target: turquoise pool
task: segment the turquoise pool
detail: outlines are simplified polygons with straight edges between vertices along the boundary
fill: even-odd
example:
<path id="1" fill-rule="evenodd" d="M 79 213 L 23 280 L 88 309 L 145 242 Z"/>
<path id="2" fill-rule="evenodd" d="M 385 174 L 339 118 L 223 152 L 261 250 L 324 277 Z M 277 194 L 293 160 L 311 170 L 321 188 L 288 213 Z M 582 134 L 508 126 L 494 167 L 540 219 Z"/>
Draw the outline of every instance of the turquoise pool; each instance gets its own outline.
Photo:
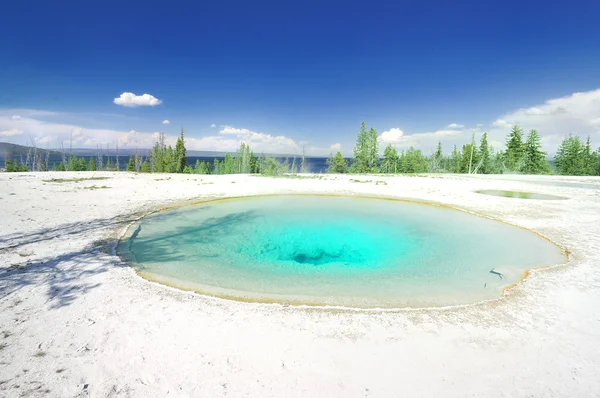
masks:
<path id="1" fill-rule="evenodd" d="M 128 236 L 121 240 L 119 251 L 143 277 L 169 285 L 206 294 L 249 301 L 360 307 L 414 307 L 465 304 L 501 296 L 503 288 L 519 281 L 526 269 L 564 262 L 564 256 L 555 244 L 525 230 L 455 210 L 428 205 L 389 200 L 346 197 L 296 195 L 292 196 L 268 196 L 221 200 L 160 212 L 145 218 L 130 228 Z"/>

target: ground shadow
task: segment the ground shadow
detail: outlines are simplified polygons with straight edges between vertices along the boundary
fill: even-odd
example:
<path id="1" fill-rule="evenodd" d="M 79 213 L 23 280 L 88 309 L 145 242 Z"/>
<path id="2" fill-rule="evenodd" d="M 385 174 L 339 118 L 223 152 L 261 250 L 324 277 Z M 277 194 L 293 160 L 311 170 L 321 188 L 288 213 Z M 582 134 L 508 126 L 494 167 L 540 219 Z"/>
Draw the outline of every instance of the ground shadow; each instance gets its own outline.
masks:
<path id="1" fill-rule="evenodd" d="M 106 272 L 112 267 L 124 265 L 117 257 L 112 255 L 110 251 L 115 239 L 113 231 L 137 219 L 140 215 L 135 214 L 126 216 L 119 216 L 107 219 L 96 219 L 91 221 L 61 224 L 55 227 L 42 229 L 26 234 L 16 234 L 0 236 L 0 250 L 5 251 L 15 250 L 22 246 L 54 239 L 66 240 L 75 238 L 79 235 L 97 235 L 97 239 L 80 249 L 62 254 L 29 260 L 6 267 L 0 268 L 0 300 L 28 286 L 40 286 L 47 289 L 46 294 L 52 308 L 59 308 L 69 305 L 77 298 L 98 287 L 101 283 L 90 281 L 92 276 Z"/>

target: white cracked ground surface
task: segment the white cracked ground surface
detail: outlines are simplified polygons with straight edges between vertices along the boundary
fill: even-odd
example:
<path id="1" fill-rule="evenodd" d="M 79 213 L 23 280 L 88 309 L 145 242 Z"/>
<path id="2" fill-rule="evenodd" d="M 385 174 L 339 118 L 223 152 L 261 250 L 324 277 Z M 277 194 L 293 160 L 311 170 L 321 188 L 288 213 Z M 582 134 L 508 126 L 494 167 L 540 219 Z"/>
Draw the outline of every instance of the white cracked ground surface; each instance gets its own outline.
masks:
<path id="1" fill-rule="evenodd" d="M 0 396 L 90 397 L 119 396 L 152 397 L 308 397 L 388 397 L 392 396 L 429 397 L 600 397 L 600 178 L 588 178 L 431 175 L 422 177 L 342 176 L 325 175 L 320 178 L 269 178 L 252 176 L 148 175 L 97 173 L 0 173 Z M 190 200 L 228 196 L 293 192 L 380 195 L 434 201 L 495 218 L 536 231 L 572 252 L 568 265 L 535 272 L 507 296 L 496 301 L 457 308 L 380 312 L 288 307 L 276 305 L 242 303 L 183 292 L 143 280 L 112 254 L 113 243 L 129 222 L 148 211 Z M 554 194 L 569 198 L 562 201 L 550 201 L 500 198 L 473 193 L 478 189 L 506 189 Z M 95 176 L 109 179 L 74 182 L 47 182 L 54 178 L 87 178 Z M 595 184 L 596 189 L 570 188 L 571 183 Z"/>

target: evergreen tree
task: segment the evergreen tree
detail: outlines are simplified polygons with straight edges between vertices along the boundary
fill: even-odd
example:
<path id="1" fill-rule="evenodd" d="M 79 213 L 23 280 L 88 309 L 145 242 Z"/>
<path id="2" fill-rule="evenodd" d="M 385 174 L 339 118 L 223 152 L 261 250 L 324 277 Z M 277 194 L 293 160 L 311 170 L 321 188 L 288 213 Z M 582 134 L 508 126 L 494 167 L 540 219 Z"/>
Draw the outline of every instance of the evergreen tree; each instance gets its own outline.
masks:
<path id="1" fill-rule="evenodd" d="M 198 160 L 196 162 L 195 170 L 194 168 L 195 173 L 200 174 L 210 174 L 210 163 Z"/>
<path id="2" fill-rule="evenodd" d="M 367 173 L 376 173 L 378 170 L 379 157 L 378 146 L 378 139 L 377 132 L 374 128 L 370 128 L 367 138 L 368 147 L 367 168 Z"/>
<path id="3" fill-rule="evenodd" d="M 521 169 L 522 172 L 528 174 L 540 174 L 550 172 L 549 165 L 545 157 L 546 153 L 541 150 L 540 136 L 534 128 L 529 133 L 524 144 L 523 165 Z"/>
<path id="4" fill-rule="evenodd" d="M 585 166 L 584 173 L 583 175 L 594 175 L 594 154 L 592 150 L 591 145 L 590 136 L 588 136 L 585 145 L 583 154 Z"/>
<path id="5" fill-rule="evenodd" d="M 511 172 L 516 172 L 520 171 L 521 166 L 524 152 L 524 146 L 522 138 L 522 130 L 518 126 L 514 126 L 510 132 L 507 137 L 507 148 L 505 154 L 505 167 Z"/>
<path id="6" fill-rule="evenodd" d="M 399 173 L 399 162 L 400 158 L 399 157 L 396 149 L 390 144 L 384 149 L 383 159 L 381 165 L 381 173 Z"/>
<path id="7" fill-rule="evenodd" d="M 481 138 L 479 151 L 480 157 L 480 166 L 478 172 L 482 174 L 491 174 L 492 172 L 491 168 L 490 153 L 487 137 L 487 132 L 484 132 Z"/>
<path id="8" fill-rule="evenodd" d="M 150 165 L 148 161 L 143 161 L 140 168 L 140 172 L 145 173 L 149 173 L 152 171 Z"/>
<path id="9" fill-rule="evenodd" d="M 480 155 L 475 143 L 474 144 L 474 140 L 471 144 L 467 144 L 463 145 L 462 152 L 462 158 L 460 164 L 461 164 L 460 173 L 472 173 L 478 165 Z"/>
<path id="10" fill-rule="evenodd" d="M 126 169 L 126 171 L 131 172 L 135 170 L 134 160 L 133 156 L 130 156 L 129 159 Z"/>
<path id="11" fill-rule="evenodd" d="M 90 157 L 90 159 L 88 165 L 88 171 L 96 171 L 96 165 L 94 157 Z"/>
<path id="12" fill-rule="evenodd" d="M 427 171 L 428 165 L 427 159 L 423 155 L 421 150 L 410 147 L 406 152 L 402 150 L 399 160 L 399 168 L 398 168 L 401 173 L 423 173 Z"/>
<path id="13" fill-rule="evenodd" d="M 600 146 L 592 155 L 592 175 L 599 176 L 600 176 Z"/>
<path id="14" fill-rule="evenodd" d="M 438 141 L 437 147 L 435 152 L 432 156 L 430 162 L 429 170 L 427 171 L 434 172 L 440 172 L 444 170 L 444 160 L 442 148 L 441 141 Z"/>
<path id="15" fill-rule="evenodd" d="M 456 145 L 455 144 L 451 155 L 451 165 L 452 163 L 451 171 L 454 173 L 460 173 L 462 168 L 461 162 L 462 158 L 462 154 L 457 149 Z"/>
<path id="16" fill-rule="evenodd" d="M 182 127 L 180 136 L 177 140 L 175 149 L 174 160 L 175 163 L 173 167 L 173 171 L 177 173 L 182 173 L 187 165 L 186 160 L 187 150 L 186 152 L 184 137 L 184 131 Z"/>
<path id="17" fill-rule="evenodd" d="M 584 157 L 585 151 L 585 147 L 578 136 L 572 136 L 570 135 L 564 139 L 558 149 L 554 159 L 554 164 L 558 173 L 564 175 L 583 175 L 586 171 L 587 167 L 586 166 Z"/>
<path id="18" fill-rule="evenodd" d="M 334 158 L 335 170 L 336 173 L 347 173 L 348 171 L 348 164 L 346 160 L 342 155 L 340 151 L 338 151 L 335 156 Z"/>
<path id="19" fill-rule="evenodd" d="M 348 169 L 348 165 L 346 159 L 345 160 L 340 151 L 338 151 L 334 157 L 331 153 L 326 161 L 327 167 L 328 165 L 327 172 L 330 173 L 347 173 Z"/>
<path id="20" fill-rule="evenodd" d="M 82 157 L 78 159 L 77 166 L 77 170 L 80 171 L 87 171 L 87 165 L 86 161 L 84 157 Z"/>
<path id="21" fill-rule="evenodd" d="M 335 173 L 335 166 L 334 157 L 332 152 L 330 152 L 330 153 L 326 160 L 327 172 L 328 173 Z"/>
<path id="22" fill-rule="evenodd" d="M 368 169 L 368 152 L 369 154 L 368 145 L 368 135 L 366 127 L 366 123 L 362 122 L 357 138 L 356 143 L 354 149 L 354 157 L 352 161 L 351 168 L 351 172 L 356 173 L 366 173 Z"/>

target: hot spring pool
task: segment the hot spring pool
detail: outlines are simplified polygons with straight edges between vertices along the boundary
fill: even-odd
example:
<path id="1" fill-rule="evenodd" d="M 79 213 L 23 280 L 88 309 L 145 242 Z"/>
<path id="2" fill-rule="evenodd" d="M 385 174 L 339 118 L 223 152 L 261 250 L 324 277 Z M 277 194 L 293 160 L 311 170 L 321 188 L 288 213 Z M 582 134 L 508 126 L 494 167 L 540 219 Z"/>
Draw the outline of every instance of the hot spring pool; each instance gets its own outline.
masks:
<path id="1" fill-rule="evenodd" d="M 117 250 L 145 278 L 173 286 L 206 294 L 249 301 L 318 305 L 336 305 L 358 307 L 413 307 L 463 304 L 500 297 L 504 287 L 519 281 L 525 270 L 565 262 L 559 247 L 526 230 L 462 212 L 428 205 L 380 199 L 297 195 L 293 196 L 271 196 L 221 200 L 157 213 L 143 219 L 131 227 Z"/>

